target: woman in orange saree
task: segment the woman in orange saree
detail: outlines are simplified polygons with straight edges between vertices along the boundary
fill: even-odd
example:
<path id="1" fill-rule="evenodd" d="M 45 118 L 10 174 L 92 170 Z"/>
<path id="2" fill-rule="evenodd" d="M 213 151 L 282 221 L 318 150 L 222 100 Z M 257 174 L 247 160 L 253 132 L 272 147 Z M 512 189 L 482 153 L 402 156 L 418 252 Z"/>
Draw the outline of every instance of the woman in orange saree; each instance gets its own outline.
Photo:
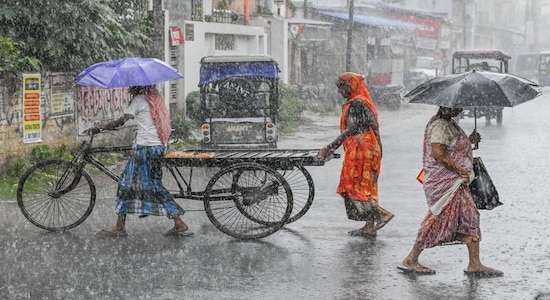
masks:
<path id="1" fill-rule="evenodd" d="M 332 142 L 320 150 L 318 157 L 323 160 L 331 153 L 341 146 L 343 146 L 345 153 L 341 171 L 340 182 L 336 192 L 344 199 L 347 215 L 349 219 L 366 222 L 365 226 L 359 229 L 350 231 L 350 234 L 356 236 L 375 237 L 377 231 L 393 218 L 393 214 L 378 205 L 378 179 L 380 172 L 382 153 L 382 146 L 380 140 L 378 117 L 376 107 L 371 98 L 362 75 L 350 72 L 341 73 L 336 83 L 339 93 L 348 100 L 343 104 L 340 125 L 341 134 Z"/>

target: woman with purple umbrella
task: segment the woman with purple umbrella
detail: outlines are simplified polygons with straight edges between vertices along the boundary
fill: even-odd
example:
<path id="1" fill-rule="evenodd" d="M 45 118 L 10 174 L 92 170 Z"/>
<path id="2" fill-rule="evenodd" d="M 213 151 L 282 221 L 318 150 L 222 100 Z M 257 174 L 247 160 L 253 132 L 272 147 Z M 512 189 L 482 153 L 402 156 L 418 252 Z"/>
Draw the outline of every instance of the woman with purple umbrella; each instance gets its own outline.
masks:
<path id="1" fill-rule="evenodd" d="M 162 170 L 160 166 L 150 163 L 156 158 L 160 157 L 164 154 L 165 146 L 171 133 L 170 117 L 163 98 L 154 86 L 131 86 L 128 91 L 133 97 L 129 106 L 125 110 L 123 116 L 113 121 L 87 129 L 91 134 L 106 130 L 112 130 L 124 124 L 130 119 L 135 119 L 137 124 L 137 132 L 133 152 L 126 165 L 120 179 L 115 200 L 115 211 L 118 216 L 116 223 L 113 227 L 102 230 L 97 234 L 105 236 L 127 236 L 125 224 L 127 214 L 166 216 L 174 221 L 174 227 L 167 232 L 165 236 L 189 236 L 188 227 L 180 217 L 185 212 L 174 200 L 170 193 L 162 184 Z"/>

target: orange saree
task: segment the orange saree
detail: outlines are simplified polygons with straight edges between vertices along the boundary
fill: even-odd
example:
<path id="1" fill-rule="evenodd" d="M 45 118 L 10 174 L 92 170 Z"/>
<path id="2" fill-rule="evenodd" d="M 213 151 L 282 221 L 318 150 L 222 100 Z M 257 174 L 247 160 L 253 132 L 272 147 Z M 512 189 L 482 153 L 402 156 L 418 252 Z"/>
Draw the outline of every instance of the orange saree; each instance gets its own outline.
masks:
<path id="1" fill-rule="evenodd" d="M 343 196 L 345 193 L 352 200 L 366 201 L 371 200 L 378 202 L 378 177 L 380 173 L 382 150 L 375 133 L 371 127 L 361 133 L 356 135 L 351 136 L 343 142 L 343 146 L 345 154 L 341 171 L 340 182 L 336 192 Z M 339 78 L 349 83 L 352 89 L 351 94 L 348 100 L 342 107 L 342 114 L 340 120 L 340 129 L 342 133 L 346 128 L 347 117 L 349 108 L 353 101 L 360 100 L 371 110 L 378 125 L 378 117 L 376 108 L 371 98 L 363 78 L 353 73 L 343 73 Z"/>

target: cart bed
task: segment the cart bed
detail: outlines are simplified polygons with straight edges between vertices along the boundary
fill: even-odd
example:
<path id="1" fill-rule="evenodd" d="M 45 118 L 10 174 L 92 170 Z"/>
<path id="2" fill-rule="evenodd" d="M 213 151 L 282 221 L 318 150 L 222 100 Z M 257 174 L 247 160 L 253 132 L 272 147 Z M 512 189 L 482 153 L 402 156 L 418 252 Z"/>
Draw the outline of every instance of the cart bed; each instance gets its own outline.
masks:
<path id="1" fill-rule="evenodd" d="M 191 150 L 173 151 L 158 160 L 162 165 L 197 167 L 223 167 L 242 162 L 253 162 L 267 165 L 275 169 L 290 169 L 297 165 L 306 166 L 323 166 L 326 161 L 320 160 L 316 157 L 320 149 L 236 149 L 209 149 L 207 150 L 201 149 L 199 150 Z M 332 157 L 339 158 L 338 153 Z"/>

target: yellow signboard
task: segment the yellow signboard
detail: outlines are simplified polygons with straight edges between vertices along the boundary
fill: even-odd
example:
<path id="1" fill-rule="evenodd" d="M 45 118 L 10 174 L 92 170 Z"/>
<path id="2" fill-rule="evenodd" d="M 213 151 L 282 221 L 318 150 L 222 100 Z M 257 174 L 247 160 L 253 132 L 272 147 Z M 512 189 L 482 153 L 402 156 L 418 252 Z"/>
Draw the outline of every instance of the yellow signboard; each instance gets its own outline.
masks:
<path id="1" fill-rule="evenodd" d="M 24 126 L 23 135 L 23 143 L 30 143 L 41 142 L 41 135 L 42 131 L 41 124 L 40 98 L 41 88 L 41 74 L 23 74 L 23 122 Z"/>

